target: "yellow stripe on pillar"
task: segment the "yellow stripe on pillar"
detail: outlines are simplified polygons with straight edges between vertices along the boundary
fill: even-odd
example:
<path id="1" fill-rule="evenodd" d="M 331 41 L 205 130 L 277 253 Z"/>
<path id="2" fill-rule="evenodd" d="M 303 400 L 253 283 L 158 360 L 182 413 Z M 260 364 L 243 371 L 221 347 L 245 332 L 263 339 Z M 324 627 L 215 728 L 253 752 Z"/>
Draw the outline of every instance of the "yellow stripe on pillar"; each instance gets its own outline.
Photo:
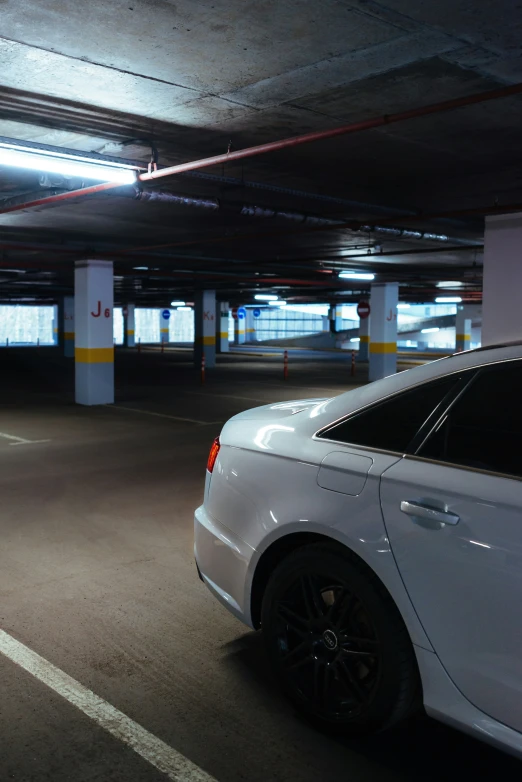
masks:
<path id="1" fill-rule="evenodd" d="M 133 329 L 127 329 L 126 332 L 126 334 L 130 336 L 134 336 L 135 332 L 135 330 Z"/>
<path id="2" fill-rule="evenodd" d="M 75 347 L 75 361 L 79 363 L 89 364 L 100 363 L 113 363 L 114 359 L 114 347 L 106 348 L 81 348 Z"/>
<path id="3" fill-rule="evenodd" d="M 471 335 L 469 334 L 456 334 L 456 338 L 457 340 L 466 341 L 470 341 L 471 339 Z"/>
<path id="4" fill-rule="evenodd" d="M 360 343 L 365 344 L 369 344 L 370 342 L 370 338 L 368 335 L 364 335 L 360 337 Z"/>
<path id="5" fill-rule="evenodd" d="M 223 339 L 227 339 L 229 336 L 229 332 L 227 331 L 224 331 L 220 332 L 220 337 Z"/>
<path id="6" fill-rule="evenodd" d="M 75 338 L 75 332 L 64 332 L 64 339 L 67 340 L 74 340 Z"/>
<path id="7" fill-rule="evenodd" d="M 377 354 L 389 354 L 396 353 L 397 349 L 397 345 L 396 342 L 383 343 L 375 342 L 370 342 L 370 353 Z"/>
<path id="8" fill-rule="evenodd" d="M 195 339 L 195 343 L 208 346 L 215 345 L 215 336 L 200 336 Z"/>
<path id="9" fill-rule="evenodd" d="M 255 332 L 255 328 L 247 328 L 246 331 L 246 333 L 253 333 Z"/>

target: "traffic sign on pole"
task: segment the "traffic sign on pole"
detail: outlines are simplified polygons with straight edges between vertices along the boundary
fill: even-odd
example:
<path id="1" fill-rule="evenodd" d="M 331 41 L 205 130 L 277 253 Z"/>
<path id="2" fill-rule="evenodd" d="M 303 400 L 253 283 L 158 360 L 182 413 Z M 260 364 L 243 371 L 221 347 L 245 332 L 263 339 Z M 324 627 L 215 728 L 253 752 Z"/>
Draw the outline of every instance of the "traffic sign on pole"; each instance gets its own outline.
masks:
<path id="1" fill-rule="evenodd" d="M 257 308 L 253 310 L 253 317 L 255 318 L 259 318 L 261 314 L 261 310 L 258 308 Z"/>
<path id="2" fill-rule="evenodd" d="M 241 307 L 237 309 L 237 318 L 241 320 L 242 320 L 246 318 L 246 309 L 243 307 Z"/>
<path id="3" fill-rule="evenodd" d="M 369 301 L 360 301 L 357 306 L 357 313 L 360 319 L 365 319 L 369 317 L 371 309 Z"/>
<path id="4" fill-rule="evenodd" d="M 236 307 L 232 308 L 231 313 L 234 320 L 237 320 L 238 316 L 238 309 L 239 308 Z"/>
<path id="5" fill-rule="evenodd" d="M 171 315 L 171 314 L 170 310 L 166 309 L 165 308 L 162 312 L 162 317 L 163 319 L 168 321 L 170 319 Z"/>

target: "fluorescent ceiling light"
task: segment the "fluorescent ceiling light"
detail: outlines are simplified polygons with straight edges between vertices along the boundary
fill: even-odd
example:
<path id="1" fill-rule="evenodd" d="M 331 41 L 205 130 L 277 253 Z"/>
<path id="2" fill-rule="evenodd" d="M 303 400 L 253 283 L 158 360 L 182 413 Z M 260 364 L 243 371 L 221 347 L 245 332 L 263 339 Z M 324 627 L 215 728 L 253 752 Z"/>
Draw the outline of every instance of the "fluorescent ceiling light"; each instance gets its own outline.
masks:
<path id="1" fill-rule="evenodd" d="M 132 268 L 135 270 L 148 270 L 148 267 L 146 266 L 137 266 Z"/>
<path id="2" fill-rule="evenodd" d="M 421 333 L 434 333 L 439 331 L 440 329 L 437 327 L 434 327 L 430 328 L 426 328 L 421 330 Z"/>
<path id="3" fill-rule="evenodd" d="M 445 296 L 447 297 L 441 296 L 443 297 L 437 297 L 435 300 L 436 303 L 444 303 L 448 304 L 455 303 L 460 303 L 462 302 L 462 298 L 458 296 Z"/>
<path id="4" fill-rule="evenodd" d="M 185 301 L 172 301 L 171 304 L 172 307 L 182 307 L 186 305 Z"/>
<path id="5" fill-rule="evenodd" d="M 254 298 L 259 301 L 269 301 L 269 302 L 278 300 L 278 295 L 264 294 L 255 294 Z"/>
<path id="6" fill-rule="evenodd" d="M 0 144 L 0 165 L 8 166 L 36 171 L 61 174 L 65 176 L 76 177 L 84 179 L 91 179 L 106 182 L 118 182 L 122 184 L 133 184 L 136 180 L 136 170 L 132 168 L 85 159 L 57 154 L 52 154 L 42 151 L 25 151 Z"/>
<path id="7" fill-rule="evenodd" d="M 282 300 L 278 300 L 276 301 L 271 301 L 269 302 L 269 306 L 275 306 L 282 307 L 287 305 L 287 302 Z"/>
<path id="8" fill-rule="evenodd" d="M 412 306 L 408 303 L 398 303 L 397 305 L 397 309 L 404 309 L 409 308 Z"/>
<path id="9" fill-rule="evenodd" d="M 359 337 L 355 337 L 350 339 L 350 342 L 356 343 L 360 342 L 360 338 Z"/>
<path id="10" fill-rule="evenodd" d="M 446 288 L 453 289 L 460 288 L 464 287 L 462 281 L 442 281 L 437 283 L 436 282 L 436 287 L 443 289 Z"/>
<path id="11" fill-rule="evenodd" d="M 375 273 L 363 273 L 348 271 L 343 271 L 339 273 L 339 278 L 345 279 L 362 280 L 370 280 L 370 281 L 375 279 Z"/>
<path id="12" fill-rule="evenodd" d="M 192 307 L 186 306 L 178 306 L 177 309 L 177 311 L 192 311 Z"/>

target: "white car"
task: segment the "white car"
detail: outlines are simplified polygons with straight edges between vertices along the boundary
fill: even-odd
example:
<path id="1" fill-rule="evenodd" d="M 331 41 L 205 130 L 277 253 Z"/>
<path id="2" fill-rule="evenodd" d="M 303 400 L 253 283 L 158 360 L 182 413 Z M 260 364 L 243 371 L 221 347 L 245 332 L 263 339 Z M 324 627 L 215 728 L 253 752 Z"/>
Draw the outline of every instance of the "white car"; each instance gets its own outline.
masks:
<path id="1" fill-rule="evenodd" d="M 522 756 L 522 346 L 518 344 L 461 353 L 324 400 L 315 399 L 263 406 L 237 415 L 225 425 L 209 456 L 204 502 L 195 514 L 195 555 L 200 575 L 213 594 L 236 616 L 252 628 L 262 628 L 271 662 L 286 692 L 296 706 L 320 726 L 356 735 L 389 727 L 423 703 L 428 714 L 514 753 Z"/>

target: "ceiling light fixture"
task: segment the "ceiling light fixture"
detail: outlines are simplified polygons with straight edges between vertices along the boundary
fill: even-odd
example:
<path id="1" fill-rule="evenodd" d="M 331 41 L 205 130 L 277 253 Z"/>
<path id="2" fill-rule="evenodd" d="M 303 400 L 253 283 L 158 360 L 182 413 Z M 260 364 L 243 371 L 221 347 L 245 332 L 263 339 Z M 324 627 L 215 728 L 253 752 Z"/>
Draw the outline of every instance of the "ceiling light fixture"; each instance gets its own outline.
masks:
<path id="1" fill-rule="evenodd" d="M 186 302 L 184 301 L 173 301 L 170 303 L 171 307 L 178 307 L 176 308 L 182 307 L 186 305 Z"/>
<path id="2" fill-rule="evenodd" d="M 177 309 L 177 311 L 192 311 L 192 307 L 186 306 L 178 306 Z"/>
<path id="3" fill-rule="evenodd" d="M 80 156 L 77 157 L 56 152 L 50 153 L 43 150 L 28 150 L 21 147 L 0 142 L 0 165 L 32 170 L 38 172 L 44 172 L 60 174 L 65 176 L 96 180 L 104 182 L 117 182 L 129 185 L 136 181 L 136 169 L 130 166 L 126 166 L 114 163 L 106 163 Z"/>
<path id="4" fill-rule="evenodd" d="M 443 297 L 439 297 L 435 298 L 435 302 L 441 304 L 445 304 L 460 303 L 462 302 L 462 298 L 458 296 L 445 296 L 447 297 L 441 296 Z"/>
<path id="5" fill-rule="evenodd" d="M 343 271 L 339 273 L 339 278 L 345 279 L 360 280 L 368 280 L 370 281 L 375 279 L 375 273 L 367 273 L 348 271 Z"/>
<path id="6" fill-rule="evenodd" d="M 262 301 L 266 301 L 270 302 L 279 300 L 277 295 L 267 294 L 257 294 L 254 296 L 255 300 Z"/>
<path id="7" fill-rule="evenodd" d="M 269 302 L 269 306 L 272 306 L 283 307 L 287 305 L 287 302 L 282 300 L 278 300 L 276 301 L 271 301 Z"/>
<path id="8" fill-rule="evenodd" d="M 132 268 L 135 270 L 141 270 L 145 271 L 149 269 L 148 268 L 147 266 L 137 266 Z"/>
<path id="9" fill-rule="evenodd" d="M 439 331 L 440 330 L 439 327 L 432 327 L 434 328 L 429 328 L 421 329 L 421 333 L 425 334 L 430 333 L 434 333 Z"/>

